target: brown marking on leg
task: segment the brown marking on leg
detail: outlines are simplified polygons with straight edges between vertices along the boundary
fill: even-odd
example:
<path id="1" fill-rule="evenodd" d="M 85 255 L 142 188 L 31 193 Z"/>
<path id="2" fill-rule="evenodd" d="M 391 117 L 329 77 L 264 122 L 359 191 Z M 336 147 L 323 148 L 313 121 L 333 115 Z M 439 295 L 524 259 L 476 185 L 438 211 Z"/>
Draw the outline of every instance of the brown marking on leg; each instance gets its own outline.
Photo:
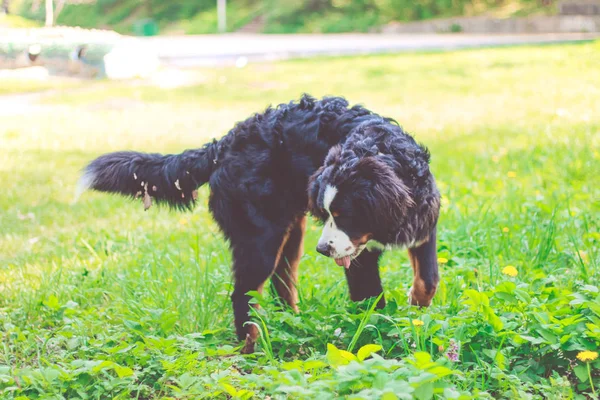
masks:
<path id="1" fill-rule="evenodd" d="M 241 353 L 246 354 L 253 353 L 255 344 L 259 334 L 258 328 L 253 324 L 246 323 L 250 320 L 250 297 L 245 293 L 256 290 L 262 293 L 265 281 L 272 275 L 278 262 L 289 234 L 285 232 L 281 236 L 264 238 L 256 237 L 254 241 L 247 242 L 233 249 L 235 285 L 231 297 L 233 306 L 236 331 L 239 340 L 245 340 Z M 252 306 L 258 308 L 258 303 Z"/>
<path id="2" fill-rule="evenodd" d="M 287 239 L 280 256 L 275 272 L 271 278 L 276 291 L 279 298 L 287 304 L 296 312 L 298 312 L 297 303 L 298 299 L 296 286 L 297 282 L 299 261 L 303 253 L 303 248 L 304 234 L 306 223 L 306 217 L 302 215 L 293 225 L 290 229 Z"/>
<path id="3" fill-rule="evenodd" d="M 244 345 L 241 350 L 241 354 L 250 354 L 254 353 L 255 349 L 255 345 L 259 335 L 259 330 L 257 326 L 253 323 L 246 322 L 245 326 L 246 330 L 246 336 L 245 340 Z M 257 288 L 258 293 L 263 293 L 264 283 Z M 258 310 L 260 306 L 257 304 L 252 304 L 252 307 Z"/>
<path id="4" fill-rule="evenodd" d="M 296 287 L 298 262 L 302 254 L 302 249 L 303 237 L 305 226 L 305 217 L 303 216 L 286 231 L 276 253 L 275 262 L 275 266 L 267 278 L 271 277 L 275 285 L 278 295 L 297 312 L 297 294 Z M 249 323 L 245 322 L 245 326 L 246 333 L 244 345 L 241 350 L 241 354 L 254 354 L 256 342 L 260 333 L 258 327 L 253 323 Z M 262 295 L 265 281 L 263 281 L 256 290 Z M 289 256 L 290 260 L 295 261 L 289 263 L 284 259 Z M 251 304 L 256 309 L 260 308 L 258 304 Z M 275 273 L 279 275 L 274 277 Z"/>
<path id="5" fill-rule="evenodd" d="M 356 301 L 361 301 L 370 298 L 379 296 L 383 291 L 380 278 L 378 266 L 378 262 L 382 252 L 380 251 L 371 251 L 365 250 L 356 258 L 352 260 L 349 268 L 345 270 L 346 277 L 349 288 L 351 300 Z M 377 308 L 383 308 L 385 305 L 385 300 L 383 296 L 377 304 Z"/>
<path id="6" fill-rule="evenodd" d="M 436 231 L 434 230 L 427 240 L 416 247 L 407 249 L 414 274 L 413 286 L 410 291 L 410 301 L 412 305 L 423 306 L 429 306 L 435 294 L 439 280 L 438 266 L 437 261 L 436 238 Z"/>

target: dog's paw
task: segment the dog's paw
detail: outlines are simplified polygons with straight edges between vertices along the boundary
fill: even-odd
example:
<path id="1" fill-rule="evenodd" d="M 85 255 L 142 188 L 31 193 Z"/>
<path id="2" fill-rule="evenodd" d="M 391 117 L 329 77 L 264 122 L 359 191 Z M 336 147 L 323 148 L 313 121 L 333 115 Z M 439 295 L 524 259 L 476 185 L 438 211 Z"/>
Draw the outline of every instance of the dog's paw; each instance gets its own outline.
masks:
<path id="1" fill-rule="evenodd" d="M 415 287 L 411 286 L 407 293 L 408 301 L 409 305 L 413 306 L 422 307 L 430 307 L 433 295 L 429 296 L 425 294 L 423 295 L 417 291 L 415 294 Z"/>
<path id="2" fill-rule="evenodd" d="M 253 354 L 255 350 L 255 345 L 256 341 L 252 338 L 250 334 L 247 334 L 246 337 L 245 342 L 241 350 L 241 354 Z"/>

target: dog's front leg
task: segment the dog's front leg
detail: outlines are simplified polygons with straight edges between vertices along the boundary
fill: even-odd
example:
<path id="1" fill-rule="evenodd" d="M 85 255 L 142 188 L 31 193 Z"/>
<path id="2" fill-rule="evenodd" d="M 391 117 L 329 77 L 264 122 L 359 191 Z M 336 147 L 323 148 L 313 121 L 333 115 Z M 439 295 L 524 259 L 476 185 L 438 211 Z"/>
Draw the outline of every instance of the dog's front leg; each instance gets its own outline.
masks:
<path id="1" fill-rule="evenodd" d="M 408 251 L 414 274 L 413 285 L 409 292 L 410 301 L 412 305 L 425 306 L 429 306 L 436 292 L 439 280 L 438 266 L 437 262 L 436 231 L 434 230 L 426 242 L 422 243 L 418 246 L 413 248 L 409 248 Z"/>
<path id="2" fill-rule="evenodd" d="M 280 257 L 282 249 L 287 240 L 287 232 L 279 233 L 272 229 L 266 234 L 254 237 L 253 240 L 237 241 L 233 249 L 234 290 L 231 297 L 233 307 L 236 332 L 239 340 L 245 341 L 241 353 L 246 354 L 253 353 L 256 341 L 259 335 L 259 330 L 250 320 L 250 303 L 251 297 L 246 294 L 250 291 L 257 291 L 262 294 L 265 281 L 271 276 Z M 258 304 L 253 306 L 257 308 Z"/>
<path id="3" fill-rule="evenodd" d="M 360 301 L 379 296 L 383 291 L 380 278 L 378 262 L 382 252 L 378 250 L 369 251 L 365 249 L 358 257 L 352 260 L 349 268 L 345 270 L 346 277 L 349 288 L 351 300 L 356 301 Z M 382 296 L 377 305 L 378 308 L 383 308 L 385 305 L 385 298 Z"/>

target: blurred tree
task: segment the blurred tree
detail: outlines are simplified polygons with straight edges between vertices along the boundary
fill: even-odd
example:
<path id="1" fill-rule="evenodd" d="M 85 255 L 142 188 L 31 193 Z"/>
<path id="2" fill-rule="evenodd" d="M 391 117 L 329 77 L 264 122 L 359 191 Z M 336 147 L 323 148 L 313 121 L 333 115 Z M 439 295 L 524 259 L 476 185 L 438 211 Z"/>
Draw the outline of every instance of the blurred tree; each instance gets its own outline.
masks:
<path id="1" fill-rule="evenodd" d="M 153 17 L 154 13 L 154 9 L 151 0 L 143 0 L 144 3 L 146 8 L 147 16 L 149 17 Z"/>
<path id="2" fill-rule="evenodd" d="M 45 26 L 53 26 L 56 19 L 64 7 L 67 2 L 71 4 L 85 4 L 94 3 L 95 0 L 56 0 L 56 7 L 53 0 L 45 0 Z M 31 8 L 35 13 L 40 6 L 41 0 L 33 0 Z"/>
<path id="3" fill-rule="evenodd" d="M 66 0 L 57 0 L 56 6 L 54 10 L 54 22 L 62 10 L 66 2 Z"/>
<path id="4" fill-rule="evenodd" d="M 217 0 L 217 7 L 218 29 L 220 33 L 222 33 L 226 32 L 226 25 L 227 27 L 226 18 L 226 0 Z"/>
<path id="5" fill-rule="evenodd" d="M 51 0 L 46 0 L 45 3 L 45 26 L 52 26 L 54 22 L 54 14 L 53 1 Z"/>
<path id="6" fill-rule="evenodd" d="M 53 22 L 68 25 L 76 25 L 90 28 L 102 26 L 129 33 L 138 19 L 151 18 L 159 25 L 169 29 L 203 32 L 234 31 L 256 20 L 261 20 L 258 29 L 270 33 L 321 32 L 366 32 L 389 23 L 458 16 L 484 15 L 498 8 L 504 16 L 522 16 L 538 13 L 551 14 L 559 0 L 165 0 L 48 0 L 53 6 L 48 8 L 48 14 L 53 13 Z M 43 5 L 47 0 L 0 0 L 0 13 L 3 4 L 10 3 L 12 13 L 18 13 L 26 17 L 43 21 L 46 15 Z"/>
<path id="7" fill-rule="evenodd" d="M 9 14 L 9 0 L 2 0 L 2 4 L 0 8 L 0 11 L 4 13 L 5 14 Z"/>
<path id="8" fill-rule="evenodd" d="M 306 4 L 306 9 L 310 10 L 311 11 L 320 11 L 328 9 L 332 7 L 332 1 L 330 0 L 308 0 Z"/>

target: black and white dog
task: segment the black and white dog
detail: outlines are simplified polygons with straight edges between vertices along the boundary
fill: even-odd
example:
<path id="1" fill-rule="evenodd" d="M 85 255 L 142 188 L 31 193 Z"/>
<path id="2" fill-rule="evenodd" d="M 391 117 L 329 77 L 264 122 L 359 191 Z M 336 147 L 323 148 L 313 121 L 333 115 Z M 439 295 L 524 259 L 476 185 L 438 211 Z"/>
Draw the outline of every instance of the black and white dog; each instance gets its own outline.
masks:
<path id="1" fill-rule="evenodd" d="M 235 286 L 232 296 L 236 330 L 240 340 L 247 340 L 242 352 L 252 352 L 258 332 L 254 325 L 249 324 L 249 291 L 260 290 L 270 276 L 278 294 L 292 309 L 297 310 L 297 279 L 298 263 L 303 251 L 303 239 L 307 211 L 325 223 L 316 250 L 344 267 L 351 299 L 355 301 L 377 296 L 382 293 L 378 262 L 383 250 L 390 247 L 407 247 L 414 272 L 414 281 L 409 295 L 412 305 L 429 306 L 439 281 L 436 248 L 436 227 L 440 205 L 440 196 L 429 168 L 429 153 L 391 119 L 384 118 L 358 105 L 350 107 L 344 98 L 328 97 L 318 100 L 305 95 L 300 100 L 268 109 L 238 124 L 222 139 L 178 155 L 168 155 L 122 152 L 106 154 L 92 161 L 86 168 L 80 182 L 81 188 L 122 194 L 142 198 L 146 209 L 154 201 L 182 209 L 191 209 L 197 197 L 197 188 L 208 182 L 211 190 L 209 208 L 231 246 Z M 385 306 L 383 296 L 377 306 Z"/>

